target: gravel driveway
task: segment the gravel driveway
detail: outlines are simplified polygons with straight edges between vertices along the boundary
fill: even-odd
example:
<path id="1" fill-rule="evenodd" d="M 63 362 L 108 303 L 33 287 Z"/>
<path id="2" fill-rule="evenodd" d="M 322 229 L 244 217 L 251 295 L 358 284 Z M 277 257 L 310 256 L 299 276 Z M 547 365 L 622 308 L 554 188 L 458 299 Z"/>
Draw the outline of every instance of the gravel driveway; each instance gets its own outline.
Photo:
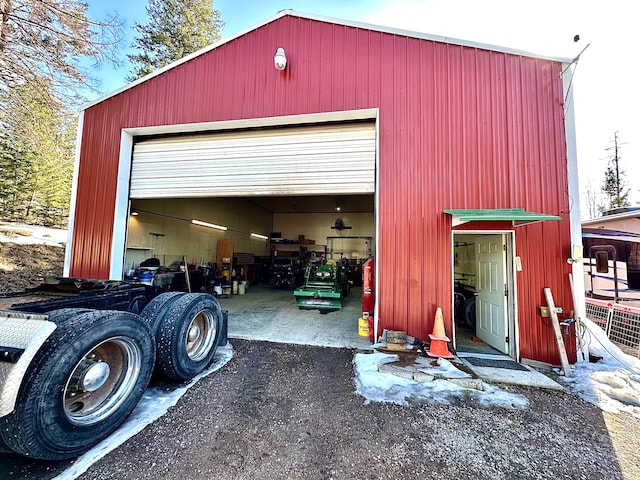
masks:
<path id="1" fill-rule="evenodd" d="M 510 391 L 525 395 L 531 404 L 527 410 L 481 409 L 460 401 L 454 406 L 364 404 L 363 398 L 354 394 L 352 350 L 232 340 L 236 355 L 225 367 L 200 381 L 163 417 L 93 466 L 80 478 L 85 479 L 359 479 L 636 479 L 640 478 L 639 419 L 626 415 L 609 415 L 569 393 L 510 387 Z M 0 478 L 49 479 L 62 471 L 69 464 L 42 464 L 7 455 L 0 456 Z"/>

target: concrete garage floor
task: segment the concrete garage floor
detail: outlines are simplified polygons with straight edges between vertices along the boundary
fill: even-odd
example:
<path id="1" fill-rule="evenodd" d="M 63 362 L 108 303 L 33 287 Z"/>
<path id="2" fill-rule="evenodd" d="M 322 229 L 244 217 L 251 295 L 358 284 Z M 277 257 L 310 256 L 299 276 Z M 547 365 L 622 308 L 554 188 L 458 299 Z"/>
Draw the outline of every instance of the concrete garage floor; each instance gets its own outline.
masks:
<path id="1" fill-rule="evenodd" d="M 292 290 L 273 290 L 267 285 L 257 285 L 247 289 L 245 295 L 235 295 L 219 299 L 222 308 L 229 311 L 228 337 L 249 340 L 260 340 L 279 343 L 370 350 L 371 346 L 369 339 L 358 335 L 358 320 L 362 312 L 362 287 L 352 288 L 350 295 L 343 300 L 343 308 L 338 311 L 322 314 L 317 310 L 300 310 L 297 306 Z M 463 363 L 476 377 L 489 382 L 520 385 L 562 390 L 561 386 L 547 376 L 527 366 L 518 365 L 522 370 L 515 370 L 508 365 L 515 363 L 509 357 L 502 355 L 485 345 L 489 356 L 480 353 L 459 351 L 457 361 Z M 495 363 L 491 366 L 474 365 L 469 357 L 502 360 L 505 366 L 497 368 Z"/>
<path id="2" fill-rule="evenodd" d="M 222 308 L 229 311 L 228 337 L 235 338 L 293 344 L 364 349 L 371 349 L 369 338 L 358 335 L 358 320 L 362 313 L 362 287 L 352 288 L 350 295 L 343 300 L 343 309 L 322 315 L 318 310 L 300 310 L 297 306 L 292 290 L 273 290 L 267 285 L 249 286 L 244 295 L 233 295 L 228 298 L 219 298 Z"/>

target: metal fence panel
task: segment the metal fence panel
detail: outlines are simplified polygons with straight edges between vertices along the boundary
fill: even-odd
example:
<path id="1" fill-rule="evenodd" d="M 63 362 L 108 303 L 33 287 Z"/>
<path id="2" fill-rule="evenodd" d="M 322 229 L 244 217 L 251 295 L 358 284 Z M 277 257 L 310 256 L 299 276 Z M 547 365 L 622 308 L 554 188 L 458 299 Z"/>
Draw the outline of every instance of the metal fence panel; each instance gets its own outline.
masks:
<path id="1" fill-rule="evenodd" d="M 603 329 L 610 340 L 624 351 L 640 357 L 640 308 L 631 307 L 624 305 L 587 298 L 586 301 L 586 311 L 587 317 Z"/>

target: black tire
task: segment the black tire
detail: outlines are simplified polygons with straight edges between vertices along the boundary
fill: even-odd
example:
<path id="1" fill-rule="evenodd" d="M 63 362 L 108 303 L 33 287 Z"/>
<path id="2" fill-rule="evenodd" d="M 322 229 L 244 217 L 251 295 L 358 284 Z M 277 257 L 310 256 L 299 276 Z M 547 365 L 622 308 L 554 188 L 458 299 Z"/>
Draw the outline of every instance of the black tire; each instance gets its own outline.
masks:
<path id="1" fill-rule="evenodd" d="M 2 438 L 1 434 L 0 437 L 0 453 L 16 453 L 8 447 Z"/>
<path id="2" fill-rule="evenodd" d="M 65 317 L 39 351 L 29 367 L 20 389 L 14 412 L 0 419 L 0 435 L 11 450 L 22 455 L 43 460 L 64 460 L 79 456 L 112 433 L 127 418 L 142 396 L 151 376 L 155 355 L 155 345 L 149 328 L 134 314 L 117 311 L 90 311 Z"/>
<path id="3" fill-rule="evenodd" d="M 465 301 L 463 309 L 464 313 L 464 320 L 467 326 L 475 333 L 476 323 L 476 299 L 474 294 Z"/>
<path id="4" fill-rule="evenodd" d="M 275 277 L 271 277 L 270 282 L 270 288 L 272 289 L 276 289 L 277 287 L 277 281 Z"/>
<path id="5" fill-rule="evenodd" d="M 172 304 L 185 294 L 184 292 L 169 291 L 161 294 L 152 299 L 144 308 L 140 316 L 145 323 L 150 327 L 154 336 L 156 335 L 161 321 L 166 312 Z"/>
<path id="6" fill-rule="evenodd" d="M 61 324 L 73 317 L 86 312 L 90 311 L 89 309 L 77 308 L 66 308 L 52 311 L 48 313 L 48 317 L 49 321 L 57 324 Z M 4 441 L 0 433 L 0 453 L 15 453 L 8 446 Z"/>
<path id="7" fill-rule="evenodd" d="M 292 292 L 293 291 L 297 288 L 296 281 L 296 277 L 294 276 L 289 278 L 289 288 Z"/>
<path id="8" fill-rule="evenodd" d="M 186 294 L 173 303 L 170 307 L 162 316 L 156 336 L 157 354 L 156 364 L 159 371 L 166 377 L 181 380 L 188 380 L 200 373 L 211 363 L 218 345 L 223 321 L 223 313 L 217 300 L 209 294 L 198 293 Z"/>

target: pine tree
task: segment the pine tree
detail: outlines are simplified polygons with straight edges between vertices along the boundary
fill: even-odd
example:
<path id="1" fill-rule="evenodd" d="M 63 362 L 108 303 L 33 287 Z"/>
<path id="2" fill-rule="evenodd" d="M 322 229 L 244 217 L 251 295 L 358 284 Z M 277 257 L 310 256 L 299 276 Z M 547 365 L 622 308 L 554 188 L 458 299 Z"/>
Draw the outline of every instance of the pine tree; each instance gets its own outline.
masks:
<path id="1" fill-rule="evenodd" d="M 605 177 L 602 190 L 608 197 L 609 209 L 628 206 L 631 204 L 628 199 L 630 191 L 626 186 L 625 176 L 626 172 L 621 168 L 620 163 L 621 158 L 620 153 L 620 145 L 617 130 L 613 138 L 614 145 L 606 150 L 613 150 L 613 154 L 610 158 L 609 163 L 605 172 Z"/>
<path id="2" fill-rule="evenodd" d="M 72 180 L 76 129 L 75 114 L 70 110 L 83 101 L 83 92 L 98 87 L 89 74 L 90 62 L 98 65 L 105 61 L 118 64 L 117 52 L 123 33 L 121 20 L 115 15 L 103 21 L 89 19 L 87 15 L 88 3 L 81 0 L 0 0 L 0 215 L 9 219 L 64 226 L 69 206 Z"/>
<path id="3" fill-rule="evenodd" d="M 71 195 L 76 127 L 76 119 L 74 113 L 67 107 L 60 104 L 52 105 L 49 99 L 43 98 L 27 84 L 13 89 L 10 105 L 14 113 L 15 123 L 11 129 L 7 128 L 0 130 L 0 193 L 4 194 L 1 210 L 3 217 L 13 220 L 21 220 L 39 224 L 65 226 Z"/>
<path id="4" fill-rule="evenodd" d="M 36 160 L 34 154 L 23 146 L 18 140 L 5 131 L 0 131 L 0 218 L 11 220 L 23 220 L 26 216 L 31 194 L 34 188 L 33 166 Z"/>
<path id="5" fill-rule="evenodd" d="M 138 53 L 126 55 L 133 65 L 133 70 L 126 80 L 133 81 L 186 56 L 219 40 L 220 32 L 224 25 L 219 11 L 213 9 L 213 0 L 149 0 L 146 8 L 149 19 L 148 23 L 144 25 L 135 23 L 134 27 L 139 34 L 132 46 Z"/>

